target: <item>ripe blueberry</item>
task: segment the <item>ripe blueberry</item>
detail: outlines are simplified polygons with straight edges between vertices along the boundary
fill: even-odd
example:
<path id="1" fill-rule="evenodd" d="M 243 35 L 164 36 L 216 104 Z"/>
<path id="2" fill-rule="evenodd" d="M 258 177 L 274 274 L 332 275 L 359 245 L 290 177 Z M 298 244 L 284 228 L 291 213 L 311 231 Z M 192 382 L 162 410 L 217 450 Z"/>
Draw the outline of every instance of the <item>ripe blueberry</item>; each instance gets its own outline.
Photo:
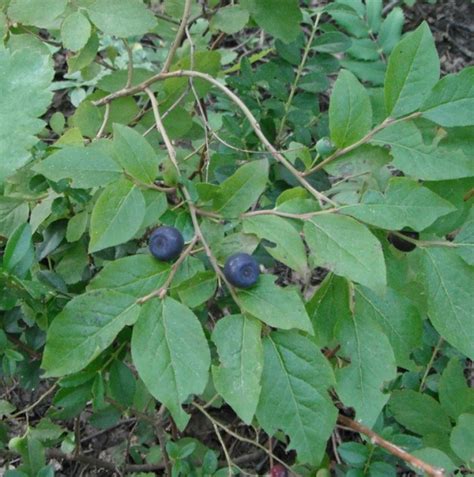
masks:
<path id="1" fill-rule="evenodd" d="M 173 227 L 163 226 L 155 229 L 151 234 L 149 240 L 149 248 L 152 255 L 162 261 L 171 261 L 179 256 L 183 249 L 184 245 L 184 240 L 180 231 Z"/>
<path id="2" fill-rule="evenodd" d="M 389 242 L 396 248 L 401 251 L 406 252 L 412 251 L 417 247 L 414 243 L 407 241 L 396 235 L 390 232 L 387 237 Z M 419 233 L 414 231 L 403 230 L 398 233 L 400 233 L 411 238 L 418 240 L 419 238 Z"/>
<path id="3" fill-rule="evenodd" d="M 280 464 L 275 464 L 271 469 L 271 477 L 288 477 L 288 472 L 284 466 Z"/>
<path id="4" fill-rule="evenodd" d="M 258 263 L 253 257 L 245 253 L 238 253 L 228 258 L 224 267 L 224 275 L 231 284 L 239 288 L 248 288 L 252 286 L 257 282 L 260 272 Z"/>

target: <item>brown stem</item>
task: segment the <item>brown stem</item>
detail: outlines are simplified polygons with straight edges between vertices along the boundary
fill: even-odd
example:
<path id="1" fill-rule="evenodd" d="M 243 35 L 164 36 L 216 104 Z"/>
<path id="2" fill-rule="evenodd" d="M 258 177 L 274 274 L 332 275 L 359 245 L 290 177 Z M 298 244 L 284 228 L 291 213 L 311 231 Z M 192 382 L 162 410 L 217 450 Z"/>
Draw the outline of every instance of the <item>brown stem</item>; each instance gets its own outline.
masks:
<path id="1" fill-rule="evenodd" d="M 388 127 L 402 121 L 413 119 L 420 116 L 422 114 L 419 112 L 415 112 L 405 117 L 397 119 L 390 118 L 390 117 L 386 119 L 380 124 L 374 128 L 362 138 L 358 141 L 353 144 L 341 149 L 336 150 L 334 153 L 311 169 L 303 173 L 304 177 L 305 176 L 309 175 L 325 167 L 329 163 L 333 161 L 343 155 L 348 153 L 362 145 L 370 141 L 376 133 Z"/>
<path id="2" fill-rule="evenodd" d="M 339 415 L 338 419 L 338 423 L 352 430 L 360 433 L 370 438 L 370 442 L 373 444 L 383 448 L 395 456 L 403 460 L 414 467 L 421 470 L 431 477 L 445 477 L 445 470 L 435 467 L 423 461 L 383 438 L 370 429 L 355 421 L 345 416 Z"/>
<path id="3" fill-rule="evenodd" d="M 162 69 L 162 73 L 166 73 L 170 68 L 172 62 L 177 50 L 180 45 L 185 33 L 190 13 L 191 8 L 192 0 L 186 0 L 184 7 L 182 19 L 173 43 L 171 47 Z"/>
<path id="4" fill-rule="evenodd" d="M 196 71 L 184 70 L 179 70 L 166 73 L 161 73 L 150 78 L 139 85 L 129 88 L 125 88 L 109 95 L 93 103 L 96 106 L 100 106 L 120 97 L 132 95 L 144 91 L 151 91 L 147 88 L 155 82 L 164 80 L 169 78 L 182 77 L 198 78 L 209 82 L 222 92 L 236 104 L 243 113 L 249 122 L 257 136 L 277 162 L 283 165 L 300 183 L 308 191 L 319 201 L 321 205 L 325 202 L 336 206 L 336 203 L 314 188 L 303 176 L 269 141 L 262 131 L 260 125 L 250 110 L 240 98 L 228 88 L 217 80 L 208 74 Z"/>

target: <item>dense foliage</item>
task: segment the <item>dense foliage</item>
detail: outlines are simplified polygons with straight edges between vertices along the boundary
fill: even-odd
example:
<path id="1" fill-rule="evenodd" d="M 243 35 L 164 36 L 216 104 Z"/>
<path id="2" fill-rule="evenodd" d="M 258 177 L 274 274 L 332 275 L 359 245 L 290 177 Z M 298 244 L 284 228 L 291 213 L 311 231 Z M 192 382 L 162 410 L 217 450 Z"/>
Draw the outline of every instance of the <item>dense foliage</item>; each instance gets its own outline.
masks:
<path id="1" fill-rule="evenodd" d="M 100 471 L 110 475 L 230 475 L 239 473 L 283 475 L 288 468 L 294 475 L 393 476 L 402 471 L 437 476 L 474 474 L 474 392 L 472 388 L 474 351 L 474 214 L 472 210 L 474 179 L 474 67 L 440 78 L 440 60 L 427 22 L 402 35 L 404 15 L 400 7 L 385 9 L 381 0 L 339 0 L 320 7 L 308 0 L 0 0 L 0 315 L 1 397 L 0 454 L 8 477 L 47 477 Z M 88 444 L 101 432 L 119 435 L 113 447 L 91 453 Z"/>

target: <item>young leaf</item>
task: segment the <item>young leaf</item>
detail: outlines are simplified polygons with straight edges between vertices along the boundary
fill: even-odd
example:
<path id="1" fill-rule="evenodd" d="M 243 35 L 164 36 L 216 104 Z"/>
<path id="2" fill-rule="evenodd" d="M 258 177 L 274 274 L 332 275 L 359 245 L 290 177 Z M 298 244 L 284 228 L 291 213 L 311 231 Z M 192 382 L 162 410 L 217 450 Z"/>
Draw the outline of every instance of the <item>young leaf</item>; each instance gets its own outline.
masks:
<path id="1" fill-rule="evenodd" d="M 162 301 L 155 299 L 148 302 L 143 306 L 138 320 L 133 329 L 132 342 L 132 358 L 138 372 L 151 394 L 169 409 L 179 429 L 184 429 L 190 417 L 181 409 L 181 404 L 192 394 L 199 394 L 203 392 L 208 380 L 208 372 L 210 364 L 210 351 L 199 320 L 188 308 L 171 298 L 167 297 Z"/>
<path id="2" fill-rule="evenodd" d="M 417 110 L 421 105 L 431 89 L 439 79 L 440 68 L 438 55 L 435 47 L 434 40 L 427 23 L 423 22 L 416 30 L 406 35 L 395 47 L 389 58 L 384 88 L 385 94 L 385 101 L 388 114 L 392 117 L 400 117 Z"/>
<path id="3" fill-rule="evenodd" d="M 396 177 L 391 179 L 384 195 L 372 189 L 365 192 L 360 203 L 344 207 L 341 212 L 352 216 L 371 225 L 390 230 L 398 230 L 408 227 L 419 232 L 428 227 L 439 217 L 447 214 L 455 210 L 454 206 L 417 182 L 406 178 Z"/>
<path id="4" fill-rule="evenodd" d="M 333 214 L 327 214 L 314 217 L 305 223 L 304 229 L 305 237 L 311 251 L 312 256 L 317 264 L 331 269 L 337 274 L 366 286 L 376 291 L 384 291 L 386 283 L 386 269 L 381 244 L 365 226 L 351 218 Z"/>
<path id="5" fill-rule="evenodd" d="M 250 206 L 254 204 L 265 189 L 268 178 L 268 163 L 265 159 L 251 162 L 242 166 L 231 176 L 220 185 L 216 196 L 213 201 L 213 207 L 215 211 L 226 217 L 235 217 L 247 210 Z"/>
<path id="6" fill-rule="evenodd" d="M 388 288 L 384 296 L 380 297 L 370 290 L 364 287 L 357 286 L 355 297 L 355 313 L 359 316 L 368 316 L 380 325 L 385 334 L 388 338 L 395 354 L 397 365 L 406 369 L 414 369 L 415 365 L 410 359 L 410 353 L 420 345 L 422 336 L 423 324 L 418 310 L 413 303 L 396 290 Z"/>
<path id="7" fill-rule="evenodd" d="M 474 161 L 460 148 L 455 149 L 434 143 L 429 145 L 425 145 L 420 131 L 413 122 L 402 122 L 393 125 L 377 133 L 370 142 L 374 144 L 391 146 L 391 154 L 394 158 L 393 165 L 408 175 L 421 179 L 434 181 L 474 176 Z"/>
<path id="8" fill-rule="evenodd" d="M 83 369 L 111 344 L 123 327 L 134 323 L 138 317 L 139 309 L 135 302 L 136 297 L 111 290 L 96 290 L 80 295 L 71 300 L 59 315 L 55 317 L 48 330 L 46 345 L 43 357 L 42 368 L 46 370 L 46 375 L 52 377 L 59 377 L 79 371 Z"/>
<path id="9" fill-rule="evenodd" d="M 262 378 L 262 390 L 257 412 L 258 421 L 270 436 L 280 429 L 290 437 L 289 449 L 295 449 L 301 462 L 318 465 L 323 457 L 327 443 L 336 422 L 337 411 L 328 395 L 327 389 L 334 384 L 334 376 L 331 368 L 312 339 L 294 331 L 289 332 L 274 332 L 264 338 L 264 366 Z"/>
<path id="10" fill-rule="evenodd" d="M 131 36 L 136 36 L 145 34 L 155 26 L 156 22 L 151 11 L 147 9 L 141 0 L 94 0 L 96 1 L 86 8 L 92 21 L 100 29 L 106 34 L 124 38 Z"/>
<path id="11" fill-rule="evenodd" d="M 114 124 L 114 153 L 117 160 L 128 174 L 134 178 L 145 183 L 150 184 L 154 181 L 158 173 L 158 158 L 153 148 L 143 136 L 131 128 L 118 124 Z"/>
<path id="12" fill-rule="evenodd" d="M 474 300 L 472 292 L 472 284 L 474 280 L 474 269 L 465 263 L 454 249 L 441 247 L 437 248 L 429 247 L 423 249 L 424 281 L 428 304 L 428 315 L 433 325 L 440 335 L 452 345 L 471 359 L 474 359 L 474 315 L 472 311 L 474 307 Z"/>
<path id="13" fill-rule="evenodd" d="M 412 390 L 407 389 L 405 390 L 398 390 L 393 392 L 389 403 L 390 409 L 398 422 L 411 431 L 422 436 L 432 434 L 446 434 L 450 432 L 451 426 L 449 418 L 439 403 L 432 397 L 427 394 L 423 394 Z"/>
<path id="14" fill-rule="evenodd" d="M 37 141 L 35 135 L 39 133 L 44 125 L 43 120 L 36 119 L 45 113 L 53 94 L 49 89 L 54 73 L 51 60 L 48 56 L 41 55 L 31 49 L 21 49 L 13 53 L 3 47 L 0 51 L 0 70 L 2 74 L 0 78 L 0 128 L 1 133 L 0 140 L 0 187 L 4 180 L 19 168 L 28 162 L 31 157 L 29 150 Z M 40 11 L 45 7 L 39 6 Z"/>
<path id="15" fill-rule="evenodd" d="M 432 91 L 426 99 L 421 108 L 424 117 L 445 127 L 467 126 L 474 124 L 474 67 L 463 69 L 460 73 L 448 75 L 443 78 L 434 86 Z"/>
<path id="16" fill-rule="evenodd" d="M 161 262 L 148 255 L 134 255 L 126 257 L 107 263 L 103 269 L 94 277 L 87 287 L 88 291 L 103 289 L 112 289 L 119 292 L 132 295 L 136 297 L 141 297 L 159 288 L 165 281 L 171 266 L 167 263 Z"/>
<path id="17" fill-rule="evenodd" d="M 90 233 L 91 237 L 89 248 L 90 253 L 97 251 L 126 242 L 134 236 L 139 229 L 144 219 L 145 213 L 145 201 L 141 192 L 134 184 L 124 179 L 123 179 L 109 185 L 101 194 L 94 206 L 91 217 Z"/>
<path id="18" fill-rule="evenodd" d="M 336 371 L 336 391 L 345 405 L 355 408 L 356 413 L 356 419 L 368 427 L 372 427 L 389 398 L 389 394 L 383 392 L 383 386 L 396 377 L 396 367 L 394 354 L 388 339 L 379 326 L 370 316 L 355 314 L 356 315 L 339 320 L 336 329 L 336 336 L 341 344 L 341 354 L 350 358 L 350 364 Z"/>
<path id="19" fill-rule="evenodd" d="M 229 315 L 217 322 L 211 338 L 216 345 L 220 360 L 220 366 L 212 366 L 212 372 L 215 388 L 224 399 L 244 422 L 250 424 L 256 411 L 261 389 L 260 381 L 263 365 L 263 351 L 261 339 L 261 323 L 253 318 L 242 315 Z"/>
<path id="20" fill-rule="evenodd" d="M 308 273 L 308 267 L 305 249 L 301 238 L 298 232 L 289 221 L 277 216 L 267 215 L 262 215 L 245 218 L 243 222 L 243 229 L 245 233 L 257 235 L 260 239 L 265 239 L 273 243 L 265 247 L 269 254 L 279 261 L 302 274 Z"/>
<path id="21" fill-rule="evenodd" d="M 88 147 L 71 147 L 65 148 L 54 153 L 34 166 L 35 171 L 56 182 L 65 179 L 71 179 L 71 187 L 76 188 L 91 188 L 100 186 L 104 186 L 120 178 L 122 174 L 122 169 L 116 162 L 101 149 L 92 145 Z"/>
<path id="22" fill-rule="evenodd" d="M 356 142 L 368 133 L 372 126 L 372 109 L 369 96 L 366 90 L 352 73 L 346 70 L 341 70 L 330 98 L 329 115 L 329 124 L 332 142 L 340 148 L 350 145 Z"/>
<path id="23" fill-rule="evenodd" d="M 237 294 L 240 307 L 246 312 L 271 326 L 283 329 L 290 329 L 294 328 L 303 330 L 312 333 L 312 326 L 301 299 L 296 290 L 291 288 L 281 288 L 274 284 L 275 277 L 264 274 L 253 288 L 238 290 Z"/>

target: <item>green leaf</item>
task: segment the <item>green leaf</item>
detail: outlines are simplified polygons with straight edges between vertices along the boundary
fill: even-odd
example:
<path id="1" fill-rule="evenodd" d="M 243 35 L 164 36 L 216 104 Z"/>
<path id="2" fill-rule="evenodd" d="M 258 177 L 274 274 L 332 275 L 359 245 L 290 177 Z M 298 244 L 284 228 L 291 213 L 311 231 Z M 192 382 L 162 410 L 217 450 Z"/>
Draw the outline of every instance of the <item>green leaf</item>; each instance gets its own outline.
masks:
<path id="1" fill-rule="evenodd" d="M 91 217 L 90 232 L 91 238 L 89 246 L 89 252 L 91 253 L 126 242 L 134 237 L 143 222 L 145 214 L 145 200 L 140 190 L 132 183 L 123 179 L 109 185 L 101 194 L 94 206 Z"/>
<path id="2" fill-rule="evenodd" d="M 79 11 L 69 14 L 64 20 L 61 26 L 61 36 L 64 47 L 72 51 L 80 51 L 87 43 L 91 33 L 91 26 L 87 18 Z"/>
<path id="3" fill-rule="evenodd" d="M 21 49 L 12 54 L 6 49 L 0 49 L 0 70 L 2 74 L 0 78 L 0 129 L 1 133 L 0 140 L 0 187 L 6 178 L 29 161 L 31 156 L 28 150 L 38 142 L 36 136 L 42 129 L 45 123 L 38 118 L 46 112 L 52 97 L 52 93 L 49 89 L 54 73 L 50 57 L 41 55 L 30 49 Z"/>
<path id="4" fill-rule="evenodd" d="M 304 229 L 305 237 L 311 251 L 312 256 L 316 264 L 331 269 L 335 273 L 366 286 L 376 291 L 384 291 L 386 284 L 386 269 L 381 244 L 364 225 L 349 217 L 332 214 L 324 214 L 313 218 L 305 223 Z"/>
<path id="5" fill-rule="evenodd" d="M 438 390 L 439 400 L 445 411 L 456 421 L 461 414 L 467 412 L 474 413 L 474 389 L 469 387 L 466 381 L 461 363 L 458 358 L 451 358 L 444 370 L 438 384 Z"/>
<path id="6" fill-rule="evenodd" d="M 168 297 L 161 301 L 154 299 L 148 302 L 143 306 L 138 320 L 133 329 L 132 342 L 132 355 L 133 361 L 140 376 L 153 396 L 165 405 L 171 413 L 179 429 L 184 429 L 190 417 L 181 409 L 181 404 L 192 394 L 199 394 L 203 392 L 208 380 L 208 372 L 210 364 L 210 353 L 208 345 L 198 318 L 185 306 Z"/>
<path id="7" fill-rule="evenodd" d="M 203 272 L 199 272 L 187 280 L 179 284 L 179 286 L 172 291 L 179 296 L 181 302 L 190 308 L 194 308 L 204 303 L 215 294 L 217 283 L 216 274 L 212 271 L 205 271 Z"/>
<path id="8" fill-rule="evenodd" d="M 156 179 L 158 172 L 158 158 L 153 148 L 143 136 L 136 131 L 128 127 L 114 123 L 114 151 L 115 157 L 127 173 L 134 178 L 145 183 L 151 184 Z"/>
<path id="9" fill-rule="evenodd" d="M 246 0 L 241 2 L 244 7 L 248 9 L 251 15 L 259 26 L 271 35 L 287 43 L 289 43 L 296 39 L 300 31 L 300 23 L 302 19 L 302 15 L 297 0 Z"/>
<path id="10" fill-rule="evenodd" d="M 322 347 L 334 345 L 334 337 L 335 327 L 339 319 L 350 317 L 350 305 L 349 300 L 350 296 L 349 289 L 349 284 L 347 280 L 331 273 L 324 280 L 306 306 L 307 311 L 312 321 L 315 337 L 316 344 Z"/>
<path id="11" fill-rule="evenodd" d="M 474 176 L 474 161 L 460 148 L 454 149 L 435 142 L 428 145 L 424 143 L 421 132 L 412 121 L 397 123 L 377 133 L 370 142 L 377 145 L 390 145 L 393 158 L 393 165 L 408 175 L 425 180 L 436 180 L 453 179 Z"/>
<path id="12" fill-rule="evenodd" d="M 210 21 L 210 28 L 220 30 L 228 34 L 233 34 L 239 32 L 247 23 L 249 19 L 249 12 L 238 5 L 226 6 L 228 7 L 219 8 Z"/>
<path id="13" fill-rule="evenodd" d="M 245 233 L 254 234 L 260 238 L 273 242 L 265 248 L 269 254 L 279 261 L 302 274 L 307 274 L 308 268 L 306 254 L 303 242 L 297 230 L 289 221 L 277 216 L 269 215 L 262 215 L 245 218 L 243 222 L 243 229 Z"/>
<path id="14" fill-rule="evenodd" d="M 371 225 L 390 230 L 398 230 L 408 227 L 419 232 L 428 227 L 439 217 L 447 214 L 455 210 L 454 206 L 417 182 L 406 178 L 396 177 L 391 179 L 384 194 L 374 190 L 369 190 L 362 195 L 361 203 L 341 208 L 341 212 L 352 216 Z"/>
<path id="15" fill-rule="evenodd" d="M 71 179 L 71 187 L 76 188 L 88 188 L 104 186 L 120 178 L 122 174 L 121 167 L 101 148 L 93 145 L 88 147 L 68 147 L 54 153 L 33 167 L 35 171 L 56 182 L 65 179 Z"/>
<path id="16" fill-rule="evenodd" d="M 324 53 L 336 53 L 345 51 L 350 48 L 351 44 L 351 39 L 346 35 L 340 32 L 336 31 L 330 31 L 319 36 L 314 40 L 312 44 L 312 48 L 316 51 Z"/>
<path id="17" fill-rule="evenodd" d="M 96 0 L 93 4 L 87 8 L 90 18 L 95 25 L 106 34 L 124 38 L 126 37 L 143 35 L 152 29 L 156 23 L 155 19 L 151 11 L 147 9 L 141 0 Z"/>
<path id="18" fill-rule="evenodd" d="M 117 335 L 125 326 L 134 324 L 138 316 L 139 308 L 135 303 L 136 297 L 111 290 L 95 290 L 76 297 L 70 301 L 59 315 L 55 317 L 48 330 L 46 345 L 43 357 L 42 368 L 46 370 L 46 375 L 50 377 L 57 377 L 74 373 L 83 369 L 111 344 Z"/>
<path id="19" fill-rule="evenodd" d="M 384 53 L 390 53 L 393 49 L 395 45 L 399 42 L 404 24 L 404 17 L 403 10 L 399 7 L 395 7 L 383 21 L 379 31 L 378 41 L 381 46 Z"/>
<path id="20" fill-rule="evenodd" d="M 28 218 L 29 210 L 28 204 L 25 201 L 13 198 L 0 196 L 0 236 L 9 237 L 18 226 L 26 222 Z"/>
<path id="21" fill-rule="evenodd" d="M 370 99 L 366 90 L 352 73 L 346 70 L 341 70 L 331 95 L 329 109 L 329 125 L 332 142 L 340 148 L 350 145 L 356 142 L 368 133 L 372 126 L 372 109 Z"/>
<path id="22" fill-rule="evenodd" d="M 251 162 L 242 166 L 231 176 L 220 185 L 216 196 L 213 201 L 213 207 L 215 211 L 226 217 L 235 217 L 249 208 L 256 202 L 265 189 L 268 178 L 268 163 L 265 159 Z"/>
<path id="23" fill-rule="evenodd" d="M 414 369 L 415 365 L 410 359 L 410 353 L 421 344 L 423 325 L 419 312 L 415 305 L 396 290 L 388 288 L 384 296 L 380 297 L 369 289 L 360 286 L 356 287 L 355 302 L 356 303 L 355 312 L 357 316 L 368 316 L 380 325 L 385 334 L 388 338 L 395 354 L 397 365 L 406 369 Z"/>
<path id="24" fill-rule="evenodd" d="M 471 467 L 474 462 L 474 414 L 463 414 L 459 416 L 457 424 L 452 431 L 450 438 L 451 447 L 456 454 L 465 462 L 468 467 Z"/>
<path id="25" fill-rule="evenodd" d="M 8 15 L 11 20 L 17 22 L 27 25 L 32 25 L 41 28 L 50 28 L 54 26 L 55 20 L 66 10 L 67 0 L 11 0 L 8 10 Z"/>
<path id="26" fill-rule="evenodd" d="M 350 364 L 336 371 L 336 391 L 344 404 L 354 408 L 356 412 L 356 419 L 368 427 L 372 427 L 389 398 L 389 394 L 383 392 L 383 387 L 396 377 L 396 367 L 394 354 L 390 342 L 377 323 L 370 316 L 357 314 L 348 318 L 340 319 L 336 327 L 336 336 L 341 344 L 341 355 L 350 358 Z"/>
<path id="27" fill-rule="evenodd" d="M 170 270 L 170 265 L 159 261 L 149 255 L 134 255 L 115 260 L 106 264 L 104 268 L 94 277 L 87 287 L 88 291 L 103 289 L 111 289 L 138 297 L 144 296 L 161 287 L 164 283 Z"/>
<path id="28" fill-rule="evenodd" d="M 284 288 L 280 288 L 274 283 L 275 277 L 267 275 L 262 275 L 257 283 L 253 288 L 238 290 L 237 293 L 239 304 L 242 310 L 259 319 L 269 325 L 274 327 L 288 330 L 294 328 L 303 330 L 312 333 L 312 326 L 301 298 L 296 290 L 290 287 Z"/>
<path id="29" fill-rule="evenodd" d="M 421 108 L 424 117 L 440 125 L 445 127 L 466 126 L 474 124 L 474 118 L 472 112 L 474 109 L 474 67 L 462 69 L 461 73 L 448 75 L 443 78 L 435 85 L 423 104 Z"/>
<path id="30" fill-rule="evenodd" d="M 465 263 L 459 256 L 454 249 L 442 247 L 438 248 L 431 247 L 423 249 L 424 283 L 428 304 L 428 315 L 433 325 L 440 335 L 452 345 L 471 359 L 474 359 L 474 315 L 472 311 L 474 307 L 474 297 L 472 293 L 472 284 L 474 280 L 474 269 Z"/>
<path id="31" fill-rule="evenodd" d="M 468 217 L 464 223 L 462 227 L 457 234 L 454 240 L 458 247 L 458 252 L 461 257 L 470 265 L 474 265 L 474 208 L 471 208 Z"/>
<path id="32" fill-rule="evenodd" d="M 136 389 L 136 380 L 131 370 L 122 362 L 118 360 L 115 360 L 110 367 L 109 376 L 109 385 L 112 398 L 116 400 L 122 405 L 127 407 L 133 405 L 133 401 Z"/>
<path id="33" fill-rule="evenodd" d="M 407 34 L 395 47 L 389 58 L 384 87 L 387 112 L 392 117 L 400 117 L 417 110 L 421 105 L 439 78 L 440 66 L 434 40 L 427 23 L 423 22 L 416 30 Z"/>
<path id="34" fill-rule="evenodd" d="M 81 70 L 91 64 L 95 58 L 99 47 L 99 39 L 97 33 L 93 32 L 90 37 L 86 45 L 75 55 L 69 58 L 68 59 L 68 74 L 70 74 Z"/>
<path id="35" fill-rule="evenodd" d="M 449 475 L 451 475 L 455 471 L 457 467 L 452 461 L 450 457 L 445 453 L 436 448 L 430 447 L 426 447 L 421 449 L 416 449 L 412 454 L 414 456 L 431 465 L 445 470 L 443 471 Z"/>
<path id="36" fill-rule="evenodd" d="M 6 245 L 3 258 L 3 266 L 8 272 L 21 278 L 24 278 L 27 274 L 35 259 L 35 255 L 32 240 L 32 234 L 30 225 L 26 223 L 19 226 L 11 235 Z"/>
<path id="37" fill-rule="evenodd" d="M 383 0 L 374 0 L 366 3 L 366 8 L 367 22 L 370 29 L 372 33 L 377 33 L 380 27 L 382 19 L 382 14 Z"/>
<path id="38" fill-rule="evenodd" d="M 66 237 L 67 241 L 71 243 L 78 241 L 82 237 L 86 230 L 88 225 L 89 215 L 87 211 L 83 211 L 73 216 L 68 222 L 66 233 Z"/>
<path id="39" fill-rule="evenodd" d="M 407 389 L 408 390 L 397 390 L 393 392 L 389 403 L 390 409 L 397 421 L 409 430 L 422 436 L 432 434 L 446 434 L 450 432 L 451 428 L 449 417 L 439 403 L 431 396 Z"/>
<path id="40" fill-rule="evenodd" d="M 311 338 L 292 332 L 274 332 L 264 338 L 264 366 L 262 378 L 262 390 L 257 412 L 258 421 L 269 435 L 273 435 L 277 430 L 281 430 L 290 437 L 289 449 L 296 450 L 300 462 L 318 465 L 323 458 L 327 442 L 335 425 L 337 413 L 327 391 L 329 387 L 334 385 L 334 377 L 331 367 Z"/>
<path id="41" fill-rule="evenodd" d="M 218 320 L 212 334 L 212 339 L 216 346 L 219 355 L 220 366 L 212 366 L 212 372 L 215 388 L 228 404 L 233 408 L 236 413 L 245 423 L 250 424 L 254 416 L 260 396 L 261 387 L 260 382 L 263 366 L 263 350 L 261 338 L 261 323 L 253 318 L 242 315 L 230 315 Z"/>

